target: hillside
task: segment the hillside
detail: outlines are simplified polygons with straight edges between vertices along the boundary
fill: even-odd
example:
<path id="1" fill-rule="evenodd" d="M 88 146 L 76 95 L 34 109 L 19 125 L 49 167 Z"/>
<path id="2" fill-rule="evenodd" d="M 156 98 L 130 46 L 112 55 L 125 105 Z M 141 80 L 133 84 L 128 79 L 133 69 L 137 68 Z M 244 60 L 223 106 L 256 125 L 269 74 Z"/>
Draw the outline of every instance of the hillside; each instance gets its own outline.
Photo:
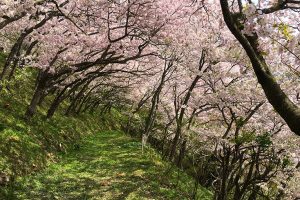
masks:
<path id="1" fill-rule="evenodd" d="M 105 115 L 101 115 L 89 113 L 73 116 L 64 116 L 63 111 L 67 104 L 63 105 L 61 110 L 51 119 L 45 119 L 44 115 L 47 107 L 48 99 L 39 109 L 40 114 L 29 120 L 24 119 L 24 113 L 32 90 L 31 83 L 34 71 L 30 69 L 24 71 L 18 71 L 13 83 L 1 91 L 0 105 L 0 171 L 3 178 L 0 188 L 0 199 L 6 200 L 25 199 L 127 199 L 190 199 L 194 192 L 194 183 L 193 179 L 177 168 L 166 162 L 161 160 L 160 156 L 153 149 L 149 148 L 142 154 L 140 142 L 127 136 L 120 131 L 120 115 L 119 111 Z M 211 199 L 211 194 L 207 189 L 198 189 L 197 199 Z M 50 101 L 53 96 L 49 96 Z"/>
<path id="2" fill-rule="evenodd" d="M 5 199 L 199 199 L 211 198 L 217 200 L 295 200 L 300 199 L 300 33 L 300 0 L 273 1 L 213 0 L 206 1 L 188 0 L 5 0 L 0 2 L 0 198 Z"/>

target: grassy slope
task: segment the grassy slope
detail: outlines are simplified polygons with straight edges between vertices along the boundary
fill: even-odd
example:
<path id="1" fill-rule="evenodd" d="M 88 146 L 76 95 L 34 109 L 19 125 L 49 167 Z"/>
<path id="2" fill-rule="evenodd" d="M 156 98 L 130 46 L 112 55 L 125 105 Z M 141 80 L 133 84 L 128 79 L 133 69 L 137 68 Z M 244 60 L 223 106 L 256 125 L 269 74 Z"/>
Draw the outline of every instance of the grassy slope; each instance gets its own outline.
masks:
<path id="1" fill-rule="evenodd" d="M 193 181 L 183 173 L 177 171 L 164 162 L 162 162 L 160 158 L 153 150 L 149 149 L 142 155 L 140 143 L 119 132 L 113 131 L 106 131 L 89 137 L 84 141 L 79 149 L 67 155 L 63 156 L 63 161 L 59 163 L 50 165 L 49 168 L 40 174 L 22 179 L 22 186 L 16 192 L 19 199 L 123 199 L 186 199 L 192 192 Z M 209 199 L 210 195 L 206 190 L 198 190 L 198 199 Z M 169 173 L 165 170 L 169 169 Z"/>
<path id="2" fill-rule="evenodd" d="M 42 168 L 47 164 L 47 160 L 51 160 L 55 157 L 55 153 L 59 151 L 67 151 L 73 148 L 73 144 L 77 141 L 84 135 L 90 134 L 101 129 L 98 117 L 91 115 L 83 115 L 76 117 L 65 117 L 60 113 L 50 120 L 45 120 L 43 116 L 45 114 L 47 106 L 46 104 L 39 108 L 39 114 L 29 121 L 25 120 L 23 116 L 32 94 L 32 89 L 28 86 L 26 86 L 31 84 L 25 82 L 23 86 L 21 81 L 16 80 L 11 87 L 11 92 L 3 90 L 0 93 L 0 172 L 4 172 L 7 174 L 16 176 L 29 173 L 34 170 Z"/>
<path id="3" fill-rule="evenodd" d="M 5 88 L 0 91 L 0 173 L 4 173 L 19 180 L 17 185 L 19 188 L 18 199 L 40 199 L 39 195 L 45 195 L 45 199 L 55 199 L 55 196 L 49 196 L 51 192 L 58 195 L 58 199 L 66 199 L 62 195 L 67 195 L 76 199 L 84 199 L 84 195 L 91 195 L 94 190 L 98 195 L 104 195 L 109 199 L 131 195 L 133 200 L 138 194 L 145 198 L 162 199 L 178 199 L 192 192 L 186 188 L 192 188 L 193 184 L 191 179 L 181 172 L 179 174 L 185 184 L 183 192 L 174 188 L 174 178 L 170 177 L 166 178 L 163 169 L 167 166 L 155 154 L 151 153 L 153 157 L 149 158 L 149 153 L 142 155 L 138 143 L 127 137 L 116 132 L 105 132 L 102 136 L 102 131 L 110 129 L 117 129 L 114 117 L 121 118 L 120 114 L 115 112 L 112 116 L 99 119 L 99 116 L 88 114 L 72 117 L 63 116 L 63 108 L 50 120 L 45 120 L 44 116 L 52 98 L 51 95 L 38 110 L 38 114 L 30 121 L 26 121 L 23 117 L 33 91 L 35 72 L 31 69 L 17 71 L 15 79 L 9 85 L 10 91 Z M 15 185 L 0 187 L 0 199 L 16 199 Z M 77 144 L 88 136 L 79 152 L 75 150 Z M 0 54 L 0 70 L 5 57 Z M 201 190 L 199 195 L 210 196 Z M 25 193 L 31 189 L 33 193 Z M 39 173 L 45 167 L 46 171 Z M 26 179 L 19 178 L 27 175 Z"/>
<path id="4" fill-rule="evenodd" d="M 11 178 L 15 178 L 41 170 L 51 163 L 57 161 L 57 152 L 68 152 L 74 150 L 74 144 L 78 143 L 83 137 L 108 128 L 101 125 L 98 116 L 89 114 L 72 117 L 65 117 L 61 109 L 52 119 L 48 120 L 44 119 L 50 101 L 53 97 L 48 97 L 43 105 L 39 107 L 37 115 L 32 120 L 28 121 L 24 119 L 24 113 L 33 93 L 34 80 L 35 74 L 34 70 L 28 68 L 24 70 L 17 71 L 16 76 L 9 86 L 8 90 L 4 83 L 4 88 L 0 91 L 0 173 L 4 173 Z M 8 188 L 0 186 L 0 199 L 5 199 L 8 194 Z M 5 58 L 0 52 L 0 70 Z M 66 108 L 66 105 L 61 106 Z"/>

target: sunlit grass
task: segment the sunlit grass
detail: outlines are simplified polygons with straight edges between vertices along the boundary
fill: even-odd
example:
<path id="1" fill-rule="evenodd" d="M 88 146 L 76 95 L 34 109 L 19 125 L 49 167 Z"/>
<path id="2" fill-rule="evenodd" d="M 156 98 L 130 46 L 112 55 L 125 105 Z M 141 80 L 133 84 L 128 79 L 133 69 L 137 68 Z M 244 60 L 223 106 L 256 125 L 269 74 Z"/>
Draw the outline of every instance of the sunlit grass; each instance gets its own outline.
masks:
<path id="1" fill-rule="evenodd" d="M 68 103 L 64 103 L 52 119 L 46 121 L 45 116 L 50 103 L 54 96 L 47 97 L 43 104 L 39 106 L 37 114 L 30 120 L 25 120 L 24 114 L 32 96 L 34 87 L 34 78 L 37 72 L 32 69 L 28 68 L 16 71 L 16 77 L 9 84 L 4 86 L 0 92 L 0 172 L 17 180 L 6 186 L 0 186 L 0 200 L 33 199 L 76 199 L 81 200 L 90 199 L 188 199 L 192 195 L 194 182 L 189 176 L 161 160 L 160 156 L 152 149 L 148 148 L 144 154 L 141 153 L 141 144 L 120 132 L 103 130 L 119 130 L 121 123 L 128 120 L 116 110 L 112 110 L 112 114 L 101 116 L 88 113 L 77 116 L 67 117 L 62 115 Z M 199 189 L 198 199 L 210 199 L 211 193 L 204 189 Z M 4 55 L 0 53 L 0 71 L 5 59 Z"/>
<path id="2" fill-rule="evenodd" d="M 148 149 L 143 155 L 141 152 L 141 144 L 119 132 L 113 131 L 107 131 L 88 137 L 81 145 L 79 149 L 62 156 L 60 163 L 52 164 L 42 173 L 24 178 L 19 179 L 18 189 L 15 193 L 17 199 L 118 199 L 191 199 L 193 180 L 184 173 L 173 168 L 167 163 L 162 161 L 159 156 L 152 149 Z M 207 199 L 211 199 L 211 194 L 205 189 L 198 190 L 198 199 Z"/>

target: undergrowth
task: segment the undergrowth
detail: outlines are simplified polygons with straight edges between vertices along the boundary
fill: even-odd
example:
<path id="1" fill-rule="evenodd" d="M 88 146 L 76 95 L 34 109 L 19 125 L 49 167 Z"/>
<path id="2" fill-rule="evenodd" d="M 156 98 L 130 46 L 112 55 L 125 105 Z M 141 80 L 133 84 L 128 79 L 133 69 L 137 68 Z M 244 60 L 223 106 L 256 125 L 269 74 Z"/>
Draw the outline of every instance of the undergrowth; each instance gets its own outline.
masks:
<path id="1" fill-rule="evenodd" d="M 115 109 L 104 115 L 89 113 L 66 117 L 63 112 L 69 103 L 63 103 L 57 113 L 50 119 L 45 118 L 46 113 L 53 96 L 49 95 L 39 107 L 35 116 L 30 120 L 24 119 L 24 114 L 33 94 L 36 71 L 30 68 L 16 70 L 14 79 L 9 82 L 1 82 L 0 101 L 0 175 L 9 177 L 9 184 L 0 185 L 0 199 L 87 199 L 97 197 L 92 199 L 151 199 L 176 199 L 191 198 L 194 183 L 193 179 L 175 167 L 163 161 L 153 149 L 149 148 L 145 154 L 141 154 L 140 143 L 118 131 L 112 132 L 107 130 L 122 130 L 121 124 L 126 122 L 127 118 Z M 201 188 L 197 194 L 200 199 L 210 199 L 210 192 Z M 4 55 L 0 53 L 0 69 L 5 59 Z"/>

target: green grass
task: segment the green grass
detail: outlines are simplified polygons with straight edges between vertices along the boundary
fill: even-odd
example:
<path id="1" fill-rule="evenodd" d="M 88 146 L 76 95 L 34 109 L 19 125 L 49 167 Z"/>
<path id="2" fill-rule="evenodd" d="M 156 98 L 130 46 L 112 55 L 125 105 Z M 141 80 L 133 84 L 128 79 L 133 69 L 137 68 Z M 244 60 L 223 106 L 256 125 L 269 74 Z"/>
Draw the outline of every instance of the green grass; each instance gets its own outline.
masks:
<path id="1" fill-rule="evenodd" d="M 121 130 L 121 124 L 127 121 L 126 116 L 113 109 L 111 114 L 102 116 L 87 113 L 76 116 L 67 117 L 62 115 L 68 103 L 63 104 L 53 118 L 46 120 L 45 115 L 53 96 L 49 95 L 38 109 L 37 114 L 29 121 L 24 119 L 24 114 L 33 94 L 36 70 L 28 68 L 17 70 L 14 78 L 9 84 L 5 81 L 1 83 L 2 87 L 0 94 L 0 172 L 16 180 L 7 186 L 0 186 L 0 200 L 33 199 L 130 199 L 188 199 L 192 195 L 194 183 L 193 179 L 177 169 L 162 161 L 153 149 L 149 148 L 146 153 L 142 154 L 140 143 L 119 132 L 107 130 Z M 210 199 L 211 195 L 208 190 L 200 188 L 198 192 L 198 199 Z M 0 71 L 6 56 L 0 53 Z"/>
<path id="2" fill-rule="evenodd" d="M 2 82 L 2 90 L 0 90 L 0 173 L 3 173 L 12 178 L 17 178 L 46 168 L 50 163 L 58 160 L 57 155 L 58 152 L 68 153 L 74 149 L 74 144 L 79 143 L 83 137 L 105 129 L 111 128 L 107 125 L 105 127 L 100 123 L 101 121 L 98 115 L 88 114 L 83 114 L 79 116 L 67 117 L 62 114 L 68 104 L 63 104 L 56 115 L 51 119 L 45 120 L 45 115 L 50 102 L 53 97 L 51 95 L 45 99 L 45 102 L 39 107 L 36 115 L 30 120 L 25 120 L 24 115 L 26 109 L 30 102 L 33 92 L 36 73 L 34 69 L 27 68 L 23 70 L 17 70 L 14 78 L 10 83 Z M 8 189 L 0 186 L 0 199 L 8 195 Z M 0 71 L 3 64 L 4 56 L 0 52 Z"/>
<path id="3" fill-rule="evenodd" d="M 18 189 L 14 188 L 14 199 L 76 199 L 80 200 L 87 199 L 179 199 L 189 199 L 193 189 L 193 180 L 184 173 L 173 168 L 161 160 L 159 156 L 151 149 L 147 149 L 143 155 L 141 152 L 141 144 L 120 132 L 114 131 L 106 131 L 86 138 L 81 145 L 79 149 L 62 156 L 62 162 L 52 164 L 43 172 L 34 176 L 30 176 L 18 179 Z M 204 200 L 211 199 L 211 195 L 206 189 L 199 189 L 198 194 L 198 199 Z"/>
<path id="4" fill-rule="evenodd" d="M 87 114 L 74 117 L 66 117 L 60 112 L 51 119 L 47 121 L 44 117 L 47 107 L 47 102 L 39 108 L 38 114 L 30 121 L 24 120 L 24 114 L 32 93 L 31 89 L 27 87 L 19 89 L 15 89 L 17 87 L 13 85 L 14 89 L 10 92 L 1 91 L 0 106 L 0 172 L 4 172 L 12 176 L 17 176 L 26 174 L 45 167 L 48 160 L 52 160 L 52 157 L 59 151 L 68 151 L 73 148 L 73 144 L 80 140 L 83 136 L 88 135 L 100 130 L 102 129 L 98 116 Z M 19 92 L 23 89 L 25 92 Z"/>

